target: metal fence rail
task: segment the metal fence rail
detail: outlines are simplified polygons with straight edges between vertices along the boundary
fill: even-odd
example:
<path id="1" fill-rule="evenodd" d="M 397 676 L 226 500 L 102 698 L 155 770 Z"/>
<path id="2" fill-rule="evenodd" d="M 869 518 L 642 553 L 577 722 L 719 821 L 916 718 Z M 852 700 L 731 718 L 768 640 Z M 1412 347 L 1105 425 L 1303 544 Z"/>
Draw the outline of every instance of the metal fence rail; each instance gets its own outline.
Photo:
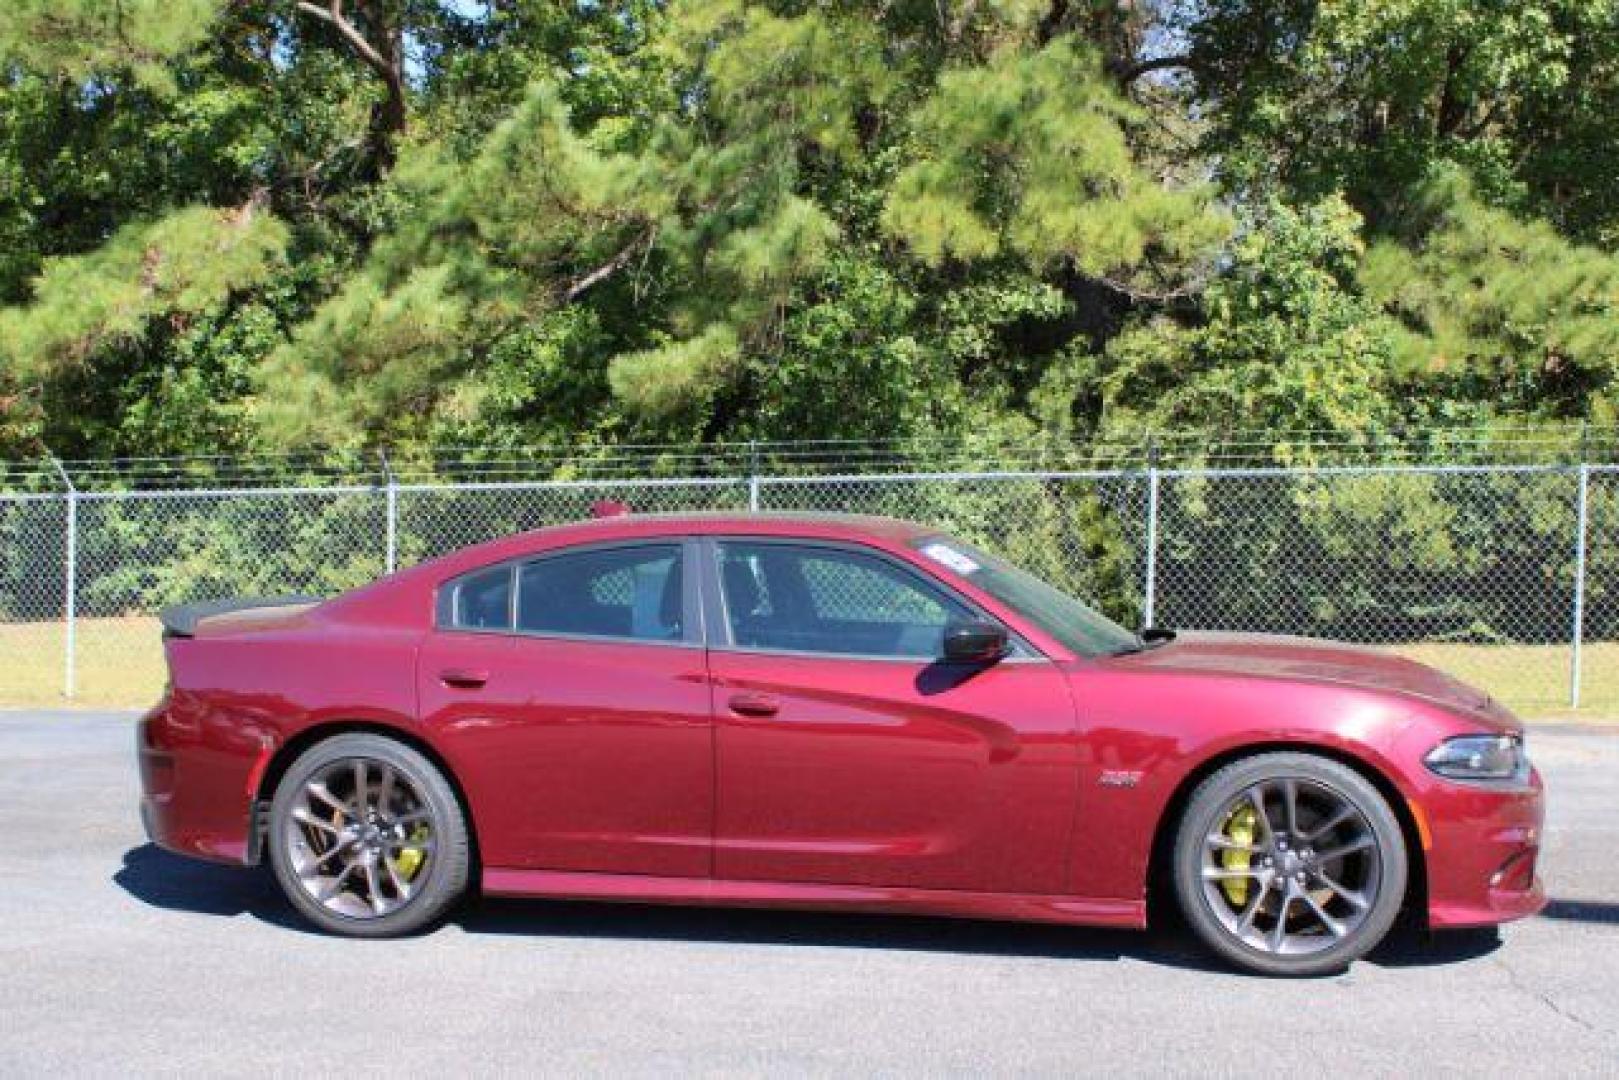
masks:
<path id="1" fill-rule="evenodd" d="M 1521 710 L 1619 711 L 1619 466 L 1560 454 L 1552 461 L 1329 463 L 1297 468 L 1247 464 L 1161 465 L 1156 453 L 1121 467 L 1040 467 L 1032 454 L 999 469 L 901 468 L 915 457 L 836 454 L 788 459 L 745 453 L 647 457 L 641 476 L 614 469 L 504 461 L 468 472 L 379 461 L 361 479 L 299 467 L 185 470 L 168 465 L 116 470 L 58 463 L 0 497 L 0 705 L 64 701 L 137 706 L 156 696 L 164 675 L 155 612 L 168 604 L 240 594 L 332 593 L 449 550 L 515 531 L 585 517 L 598 499 L 621 500 L 637 512 L 692 510 L 795 510 L 875 513 L 930 522 L 1004 554 L 1132 624 L 1320 636 L 1393 647 L 1483 686 Z"/>

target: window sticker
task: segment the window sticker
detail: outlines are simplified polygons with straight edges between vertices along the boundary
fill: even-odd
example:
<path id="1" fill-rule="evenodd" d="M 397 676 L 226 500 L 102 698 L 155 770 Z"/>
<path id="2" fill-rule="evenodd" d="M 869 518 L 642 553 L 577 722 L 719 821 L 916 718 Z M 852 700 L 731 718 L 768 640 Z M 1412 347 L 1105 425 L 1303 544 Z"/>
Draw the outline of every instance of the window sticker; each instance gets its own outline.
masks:
<path id="1" fill-rule="evenodd" d="M 932 542 L 919 549 L 926 556 L 960 574 L 969 575 L 981 569 L 980 565 L 963 553 L 942 542 Z"/>

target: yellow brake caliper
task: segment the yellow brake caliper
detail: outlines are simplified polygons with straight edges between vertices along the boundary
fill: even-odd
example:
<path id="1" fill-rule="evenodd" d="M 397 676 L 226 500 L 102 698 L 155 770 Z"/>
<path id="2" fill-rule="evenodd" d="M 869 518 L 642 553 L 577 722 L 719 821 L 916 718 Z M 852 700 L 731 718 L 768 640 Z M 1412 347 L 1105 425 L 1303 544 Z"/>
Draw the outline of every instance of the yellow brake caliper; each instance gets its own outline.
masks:
<path id="1" fill-rule="evenodd" d="M 1243 805 L 1231 813 L 1224 826 L 1223 835 L 1234 844 L 1250 847 L 1254 841 L 1257 818 L 1255 809 L 1250 805 Z M 1221 887 L 1230 902 L 1239 907 L 1246 906 L 1249 890 L 1249 879 L 1244 877 L 1232 877 L 1221 882 Z M 1253 854 L 1247 850 L 1225 849 L 1221 854 L 1221 864 L 1227 870 L 1246 870 L 1250 868 Z"/>
<path id="2" fill-rule="evenodd" d="M 401 877 L 407 881 L 411 881 L 420 868 L 425 857 L 423 845 L 430 835 L 430 831 L 425 823 L 420 823 L 409 837 L 411 845 L 402 847 L 394 864 Z"/>

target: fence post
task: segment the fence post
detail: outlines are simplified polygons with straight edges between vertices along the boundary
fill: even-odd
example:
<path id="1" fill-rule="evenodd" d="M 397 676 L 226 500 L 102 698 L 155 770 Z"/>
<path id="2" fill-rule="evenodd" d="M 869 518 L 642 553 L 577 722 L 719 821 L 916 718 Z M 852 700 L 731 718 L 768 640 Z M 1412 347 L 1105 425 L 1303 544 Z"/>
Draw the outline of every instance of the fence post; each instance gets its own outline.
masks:
<path id="1" fill-rule="evenodd" d="M 397 483 L 385 450 L 378 449 L 379 456 L 385 479 L 385 573 L 392 574 L 397 568 Z"/>
<path id="2" fill-rule="evenodd" d="M 1157 463 L 1157 448 L 1154 440 L 1149 444 L 1147 477 L 1148 483 L 1147 527 L 1145 562 L 1143 625 L 1149 627 L 1154 626 L 1156 603 L 1156 569 L 1158 542 L 1158 527 L 1160 475 Z"/>
<path id="3" fill-rule="evenodd" d="M 78 492 L 63 464 L 52 454 L 49 459 L 65 489 L 66 511 L 64 588 L 65 649 L 64 666 L 64 697 L 71 701 L 76 695 L 76 589 L 78 550 Z"/>
<path id="4" fill-rule="evenodd" d="M 756 441 L 749 441 L 749 512 L 757 513 L 760 509 L 760 485 L 758 449 Z"/>
<path id="5" fill-rule="evenodd" d="M 1576 709 L 1580 706 L 1584 607 L 1586 579 L 1589 477 L 1590 467 L 1582 451 L 1582 459 L 1578 469 L 1574 563 L 1574 587 L 1571 641 L 1570 682 L 1570 707 Z"/>

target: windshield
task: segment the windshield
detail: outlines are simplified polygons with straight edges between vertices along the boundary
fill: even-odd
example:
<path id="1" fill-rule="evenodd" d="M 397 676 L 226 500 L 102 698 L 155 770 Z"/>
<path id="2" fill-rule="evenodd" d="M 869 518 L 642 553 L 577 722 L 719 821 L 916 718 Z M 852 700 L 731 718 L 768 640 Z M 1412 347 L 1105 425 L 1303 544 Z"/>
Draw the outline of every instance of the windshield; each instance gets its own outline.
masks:
<path id="1" fill-rule="evenodd" d="M 1141 646 L 1138 637 L 1079 600 L 1015 565 L 953 538 L 938 536 L 915 542 L 917 550 L 950 573 L 966 579 L 1017 612 L 1078 655 L 1090 657 L 1133 651 Z"/>

